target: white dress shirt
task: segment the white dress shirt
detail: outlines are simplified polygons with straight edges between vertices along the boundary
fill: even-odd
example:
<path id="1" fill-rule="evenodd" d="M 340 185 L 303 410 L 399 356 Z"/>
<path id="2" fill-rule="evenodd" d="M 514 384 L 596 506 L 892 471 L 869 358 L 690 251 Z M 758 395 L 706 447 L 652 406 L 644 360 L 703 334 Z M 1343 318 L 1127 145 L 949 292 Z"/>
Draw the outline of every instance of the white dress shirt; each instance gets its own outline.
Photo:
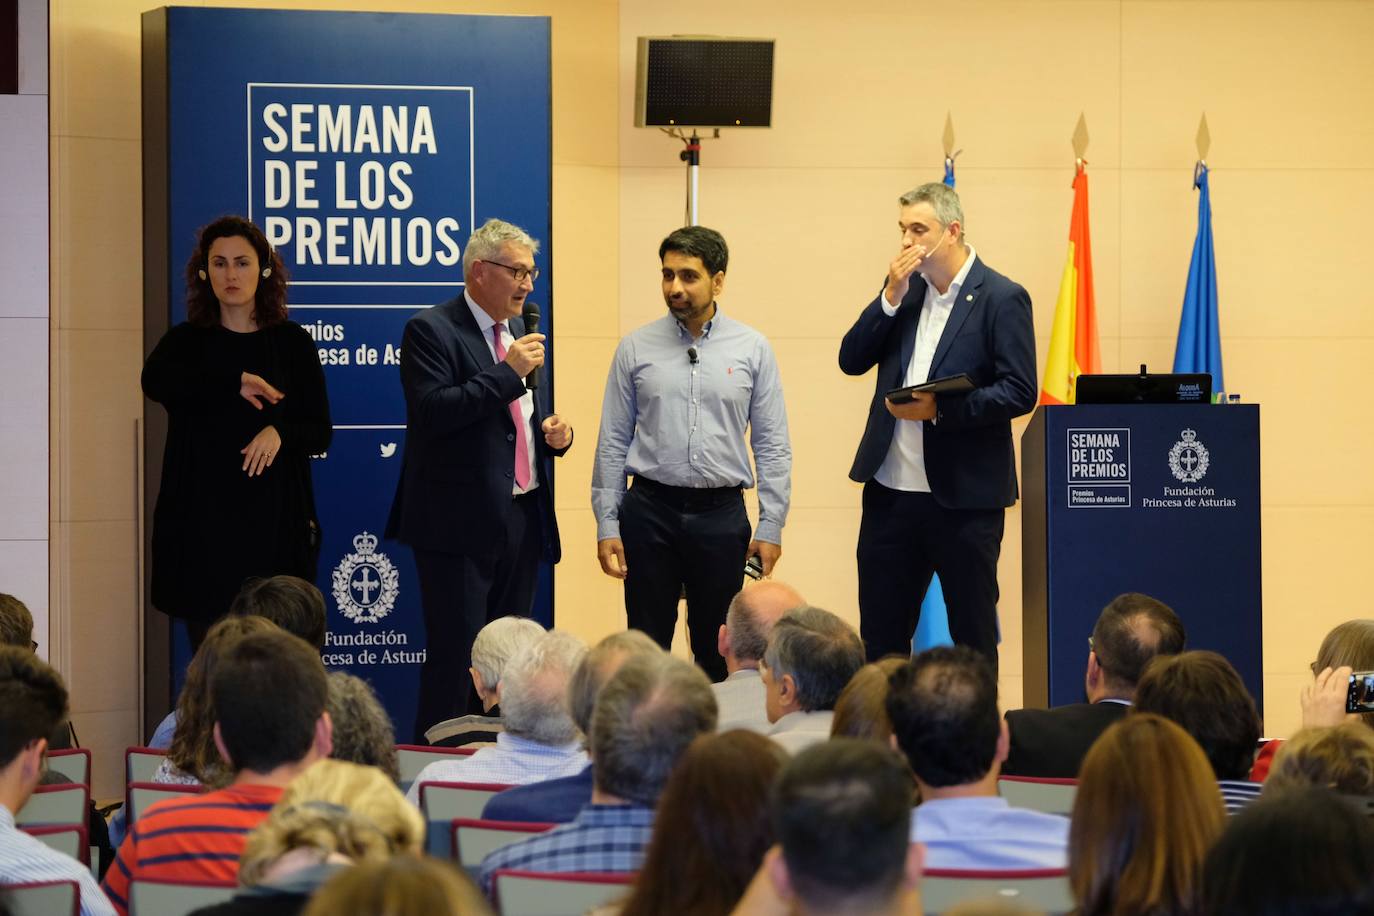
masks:
<path id="1" fill-rule="evenodd" d="M 518 403 L 527 438 L 527 456 L 529 464 L 529 484 L 523 491 L 517 485 L 513 485 L 513 496 L 532 491 L 539 485 L 536 455 L 537 447 L 533 437 L 540 432 L 533 429 L 534 398 L 533 392 L 528 390 L 519 398 Z M 472 298 L 465 289 L 464 298 L 482 334 L 483 339 L 494 361 L 500 362 L 497 356 L 491 328 L 497 324 Z M 504 348 L 508 351 L 511 344 L 515 339 L 506 322 L 500 322 L 501 336 Z"/>
<path id="2" fill-rule="evenodd" d="M 913 351 L 901 386 L 917 385 L 928 381 L 935 353 L 962 286 L 976 258 L 976 253 L 970 245 L 966 260 L 943 295 L 928 281 L 924 301 L 918 321 Z M 912 492 L 931 492 L 924 461 L 924 421 L 897 420 L 886 458 L 875 474 L 875 480 L 890 489 Z M 898 308 L 888 303 L 885 291 L 882 295 L 882 308 L 887 315 L 896 316 Z"/>

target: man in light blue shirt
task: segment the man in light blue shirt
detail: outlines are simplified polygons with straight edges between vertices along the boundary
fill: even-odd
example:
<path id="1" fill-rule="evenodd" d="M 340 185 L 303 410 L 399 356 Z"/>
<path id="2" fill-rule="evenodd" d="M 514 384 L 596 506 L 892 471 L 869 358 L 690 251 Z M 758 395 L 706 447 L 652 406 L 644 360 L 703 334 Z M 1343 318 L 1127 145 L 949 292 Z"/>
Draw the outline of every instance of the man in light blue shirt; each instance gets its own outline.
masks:
<path id="1" fill-rule="evenodd" d="M 967 647 L 936 648 L 920 654 L 896 672 L 891 679 L 886 708 L 893 725 L 893 743 L 908 759 L 922 797 L 912 819 L 912 841 L 926 844 L 925 867 L 936 869 L 1026 869 L 1067 867 L 1069 818 L 1011 806 L 997 794 L 997 780 L 1009 747 L 1009 729 L 998 713 L 996 680 L 987 658 Z"/>
<path id="2" fill-rule="evenodd" d="M 608 378 L 593 472 L 592 494 L 601 567 L 609 575 L 624 580 L 628 623 L 669 649 L 676 624 L 678 599 L 685 588 L 691 648 L 695 659 L 715 682 L 727 674 L 715 642 L 730 600 L 742 585 L 746 558 L 756 556 L 766 577 L 781 555 L 781 534 L 789 504 L 791 453 L 780 378 L 772 349 L 762 334 L 722 314 L 716 300 L 723 288 L 728 260 L 727 244 L 716 231 L 693 225 L 675 231 L 661 243 L 662 287 L 669 314 L 629 334 L 618 346 Z M 755 485 L 750 450 L 758 473 L 759 522 L 752 534 L 741 491 Z"/>

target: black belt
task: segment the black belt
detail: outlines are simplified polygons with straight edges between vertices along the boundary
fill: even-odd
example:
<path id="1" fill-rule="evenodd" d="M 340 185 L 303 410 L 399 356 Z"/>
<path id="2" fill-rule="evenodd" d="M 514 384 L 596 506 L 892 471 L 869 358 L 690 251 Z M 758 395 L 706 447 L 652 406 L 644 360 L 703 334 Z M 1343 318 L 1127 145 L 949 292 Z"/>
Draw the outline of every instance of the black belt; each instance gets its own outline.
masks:
<path id="1" fill-rule="evenodd" d="M 741 487 L 692 488 L 667 485 L 637 474 L 633 479 L 633 488 L 638 490 L 660 502 L 679 510 L 710 508 L 725 504 L 740 498 Z"/>

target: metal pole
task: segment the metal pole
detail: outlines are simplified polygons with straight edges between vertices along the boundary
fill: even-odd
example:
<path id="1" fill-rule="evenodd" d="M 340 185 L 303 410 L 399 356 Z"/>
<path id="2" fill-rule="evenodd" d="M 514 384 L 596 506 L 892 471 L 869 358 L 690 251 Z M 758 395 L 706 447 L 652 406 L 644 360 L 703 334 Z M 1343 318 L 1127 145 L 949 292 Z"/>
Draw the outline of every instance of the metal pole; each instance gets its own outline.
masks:
<path id="1" fill-rule="evenodd" d="M 684 139 L 685 148 L 680 154 L 680 159 L 687 164 L 687 183 L 685 224 L 691 226 L 698 225 L 698 188 L 701 144 L 695 130 L 691 137 Z"/>

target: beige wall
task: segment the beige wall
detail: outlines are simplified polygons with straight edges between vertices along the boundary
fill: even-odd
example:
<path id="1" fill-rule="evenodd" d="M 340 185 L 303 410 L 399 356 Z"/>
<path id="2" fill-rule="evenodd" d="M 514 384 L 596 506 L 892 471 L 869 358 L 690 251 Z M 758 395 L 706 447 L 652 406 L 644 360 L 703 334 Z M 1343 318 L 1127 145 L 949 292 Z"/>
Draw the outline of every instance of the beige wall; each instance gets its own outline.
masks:
<path id="1" fill-rule="evenodd" d="M 845 479 L 872 380 L 844 378 L 834 364 L 838 339 L 877 286 L 895 245 L 893 196 L 939 173 L 944 114 L 952 113 L 961 148 L 959 179 L 971 240 L 991 265 L 1026 285 L 1035 303 L 1041 362 L 1066 245 L 1073 157 L 1068 137 L 1081 110 L 1089 121 L 1093 241 L 1103 355 L 1109 370 L 1170 363 L 1197 202 L 1189 187 L 1198 117 L 1205 109 L 1213 132 L 1213 201 L 1228 387 L 1263 405 L 1265 660 L 1269 733 L 1285 734 L 1296 725 L 1295 693 L 1322 634 L 1337 621 L 1363 614 L 1361 561 L 1374 537 L 1374 484 L 1363 466 L 1374 440 L 1359 382 L 1374 358 L 1374 319 L 1356 267 L 1373 240 L 1366 215 L 1374 206 L 1374 95 L 1374 3 L 985 0 L 932 8 L 888 0 L 855 6 L 808 0 L 772 5 L 705 0 L 689 7 L 638 0 L 459 3 L 374 3 L 232 4 L 399 11 L 552 14 L 554 25 L 554 161 L 560 409 L 578 428 L 578 443 L 560 469 L 559 510 L 566 548 L 556 595 L 562 623 L 589 640 L 623 625 L 619 589 L 596 568 L 588 485 L 605 368 L 619 335 L 661 313 L 655 258 L 657 241 L 681 219 L 684 180 L 674 141 L 631 125 L 635 36 L 701 32 L 778 38 L 774 130 L 733 132 L 704 146 L 701 221 L 723 230 L 735 253 L 723 306 L 773 339 L 787 390 L 796 460 L 792 511 L 779 575 L 795 581 L 813 601 L 855 619 L 853 552 L 860 490 Z M 53 0 L 54 507 L 53 632 L 65 635 L 78 729 L 105 761 L 136 738 L 136 420 L 141 413 L 138 16 L 145 5 L 119 0 Z M 1003 701 L 1020 702 L 1020 519 L 1010 511 L 1002 561 Z M 97 792 L 110 795 L 119 778 L 113 769 Z"/>

